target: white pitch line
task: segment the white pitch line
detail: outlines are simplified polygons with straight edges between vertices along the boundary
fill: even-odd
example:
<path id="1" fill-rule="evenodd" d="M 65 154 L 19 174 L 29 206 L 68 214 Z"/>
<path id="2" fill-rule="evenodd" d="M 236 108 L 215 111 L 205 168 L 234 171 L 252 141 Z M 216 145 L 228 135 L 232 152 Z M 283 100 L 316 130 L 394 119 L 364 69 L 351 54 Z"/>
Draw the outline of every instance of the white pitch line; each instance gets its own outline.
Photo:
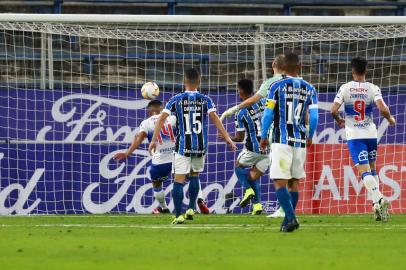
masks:
<path id="1" fill-rule="evenodd" d="M 68 228 L 121 228 L 148 229 L 225 229 L 244 230 L 253 229 L 272 230 L 279 229 L 279 226 L 257 225 L 246 225 L 224 224 L 217 225 L 213 224 L 198 225 L 193 224 L 179 225 L 155 225 L 125 224 L 37 224 L 33 225 L 7 224 L 0 224 L 0 227 L 4 228 L 23 227 L 31 228 L 34 227 L 50 227 L 59 228 L 63 227 Z M 312 230 L 326 228 L 356 229 L 371 230 L 406 230 L 406 225 L 395 224 L 387 226 L 372 225 L 350 224 L 322 224 L 318 225 L 308 224 L 300 225 L 300 229 Z"/>
<path id="2" fill-rule="evenodd" d="M 162 217 L 166 215 L 139 214 L 117 215 L 85 215 L 81 214 L 75 215 L 50 215 L 35 214 L 31 215 L 14 215 L 0 216 L 0 218 L 153 218 Z M 358 215 L 354 214 L 340 215 L 336 215 L 322 214 L 320 215 L 298 215 L 299 218 L 334 218 L 338 217 L 342 218 L 363 218 L 367 216 L 366 214 Z M 266 215 L 256 216 L 251 216 L 248 214 L 234 214 L 230 215 L 226 214 L 212 214 L 208 215 L 200 215 L 204 217 L 217 218 L 255 218 L 266 217 Z M 268 218 L 271 220 L 277 220 L 281 218 Z"/>

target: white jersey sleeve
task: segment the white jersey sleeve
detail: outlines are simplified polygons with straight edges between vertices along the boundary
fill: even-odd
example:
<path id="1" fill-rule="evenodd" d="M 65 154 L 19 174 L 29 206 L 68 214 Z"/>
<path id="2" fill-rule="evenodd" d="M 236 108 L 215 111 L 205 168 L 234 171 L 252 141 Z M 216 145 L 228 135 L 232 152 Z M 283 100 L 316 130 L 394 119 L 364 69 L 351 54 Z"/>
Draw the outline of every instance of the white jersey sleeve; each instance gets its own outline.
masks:
<path id="1" fill-rule="evenodd" d="M 152 158 L 152 163 L 156 165 L 160 164 L 171 163 L 173 159 L 173 154 L 175 143 L 175 139 L 176 117 L 174 116 L 169 116 L 165 122 L 165 123 L 157 138 L 157 144 L 156 151 Z M 160 115 L 154 115 L 147 119 L 142 122 L 139 128 L 139 132 L 143 131 L 147 133 L 148 140 L 151 141 L 157 121 Z"/>
<path id="2" fill-rule="evenodd" d="M 340 87 L 338 91 L 334 100 L 335 103 L 339 103 L 340 105 L 343 104 L 344 100 L 344 93 L 346 88 L 344 84 L 343 86 Z"/>
<path id="3" fill-rule="evenodd" d="M 170 115 L 169 117 L 168 115 L 167 122 L 167 123 L 171 124 L 172 127 L 176 127 L 176 116 L 172 115 Z"/>
<path id="4" fill-rule="evenodd" d="M 379 87 L 371 83 L 352 81 L 341 86 L 334 100 L 336 102 L 344 105 L 345 115 L 345 127 L 347 140 L 356 139 L 360 139 L 377 138 L 377 130 L 373 120 L 372 112 L 375 101 L 382 98 L 382 96 Z"/>
<path id="5" fill-rule="evenodd" d="M 379 87 L 375 85 L 373 85 L 374 87 L 374 100 L 375 102 L 380 99 L 382 99 L 382 96 L 381 91 Z"/>
<path id="6" fill-rule="evenodd" d="M 140 125 L 138 131 L 138 133 L 144 132 L 145 133 L 148 135 L 148 131 L 149 129 L 148 124 L 148 120 L 143 120 Z"/>

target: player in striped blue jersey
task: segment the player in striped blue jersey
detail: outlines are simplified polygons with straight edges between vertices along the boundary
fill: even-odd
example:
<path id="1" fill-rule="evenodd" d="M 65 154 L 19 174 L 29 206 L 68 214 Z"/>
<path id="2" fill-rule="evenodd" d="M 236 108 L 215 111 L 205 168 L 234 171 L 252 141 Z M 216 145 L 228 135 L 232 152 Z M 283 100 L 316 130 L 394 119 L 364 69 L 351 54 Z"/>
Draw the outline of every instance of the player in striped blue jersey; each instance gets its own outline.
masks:
<path id="1" fill-rule="evenodd" d="M 272 63 L 273 77 L 269 78 L 262 83 L 259 90 L 256 93 L 256 94 L 236 105 L 228 109 L 222 114 L 220 119 L 222 120 L 232 116 L 236 113 L 241 109 L 247 108 L 253 105 L 258 102 L 263 98 L 267 98 L 269 89 L 272 84 L 276 81 L 282 79 L 284 72 L 284 67 L 285 63 L 284 60 L 284 56 L 285 55 L 281 54 L 276 56 Z M 282 207 L 279 207 L 275 212 L 267 216 L 271 218 L 284 218 L 285 214 Z"/>
<path id="2" fill-rule="evenodd" d="M 260 215 L 262 211 L 260 183 L 259 179 L 268 169 L 270 161 L 267 153 L 262 153 L 260 149 L 261 122 L 265 104 L 265 99 L 261 99 L 257 102 L 247 108 L 240 109 L 235 115 L 236 135 L 231 139 L 235 142 L 242 142 L 245 140 L 244 148 L 237 158 L 235 172 L 244 190 L 244 196 L 240 203 L 240 207 L 244 207 L 249 203 L 252 198 L 253 204 L 252 215 Z M 238 82 L 237 88 L 240 99 L 244 101 L 252 97 L 254 93 L 252 80 L 243 79 Z M 246 170 L 247 167 L 251 167 L 249 174 Z"/>
<path id="3" fill-rule="evenodd" d="M 215 105 L 209 97 L 198 92 L 198 88 L 200 85 L 200 73 L 195 69 L 190 69 L 185 72 L 185 77 L 184 82 L 186 91 L 175 96 L 170 99 L 157 122 L 154 133 L 149 146 L 150 153 L 154 152 L 156 148 L 156 140 L 160 131 L 166 120 L 171 114 L 175 115 L 177 119 L 177 131 L 173 166 L 174 182 L 172 193 L 175 209 L 175 218 L 172 223 L 177 224 L 183 223 L 185 219 L 193 219 L 196 207 L 196 201 L 199 190 L 199 173 L 203 171 L 208 142 L 208 117 L 212 121 L 223 136 L 232 149 L 236 151 L 236 147 L 221 122 L 216 112 Z M 182 214 L 183 187 L 186 177 L 189 181 L 189 198 L 190 202 L 184 218 Z"/>
<path id="4" fill-rule="evenodd" d="M 298 179 L 305 177 L 304 165 L 306 154 L 306 145 L 310 145 L 314 133 L 318 123 L 318 109 L 317 92 L 313 86 L 299 77 L 300 67 L 299 57 L 293 53 L 285 54 L 285 71 L 286 77 L 274 83 L 270 87 L 262 124 L 261 143 L 261 149 L 265 150 L 268 143 L 268 130 L 273 122 L 273 129 L 271 151 L 271 158 L 272 162 L 270 170 L 270 178 L 274 179 L 277 198 L 285 212 L 286 216 L 281 225 L 281 231 L 291 232 L 299 227 L 295 214 L 295 210 L 298 200 Z M 308 112 L 309 114 L 309 135 L 306 134 L 306 118 Z M 288 183 L 291 188 L 290 195 L 287 189 Z"/>

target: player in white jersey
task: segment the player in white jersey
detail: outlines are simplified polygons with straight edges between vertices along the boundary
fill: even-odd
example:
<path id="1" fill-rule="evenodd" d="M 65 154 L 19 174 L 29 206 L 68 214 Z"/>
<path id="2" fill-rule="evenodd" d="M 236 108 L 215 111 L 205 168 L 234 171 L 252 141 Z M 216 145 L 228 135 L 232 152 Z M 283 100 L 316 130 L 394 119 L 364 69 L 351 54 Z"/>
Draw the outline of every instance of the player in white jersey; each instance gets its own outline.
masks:
<path id="1" fill-rule="evenodd" d="M 166 121 L 157 139 L 158 142 L 156 150 L 152 158 L 152 163 L 149 169 L 150 177 L 152 181 L 154 197 L 159 202 L 159 207 L 153 210 L 153 214 L 164 213 L 168 213 L 170 212 L 166 204 L 165 195 L 162 185 L 163 181 L 167 180 L 171 173 L 172 169 L 173 153 L 175 144 L 176 122 L 176 116 L 169 116 Z M 147 107 L 150 117 L 143 121 L 140 125 L 138 133 L 129 149 L 125 152 L 117 153 L 114 158 L 121 161 L 127 159 L 139 146 L 147 138 L 149 142 L 153 135 L 156 123 L 163 109 L 162 101 L 154 100 L 149 103 Z M 198 205 L 201 212 L 207 214 L 209 211 L 202 198 L 201 192 L 198 197 Z"/>
<path id="2" fill-rule="evenodd" d="M 391 125 L 395 125 L 396 121 L 391 115 L 389 109 L 383 100 L 381 92 L 378 86 L 365 81 L 367 70 L 367 61 L 358 57 L 351 60 L 352 74 L 354 80 L 341 86 L 335 98 L 331 111 L 334 118 L 341 128 L 345 128 L 347 142 L 351 157 L 356 166 L 366 188 L 372 195 L 374 215 L 376 220 L 386 222 L 388 219 L 388 209 L 390 204 L 383 196 L 379 189 L 379 181 L 375 163 L 377 155 L 377 130 L 373 120 L 372 111 L 374 102 L 380 112 L 388 121 Z M 343 103 L 345 107 L 345 119 L 341 118 L 339 114 L 339 109 Z"/>
<path id="3" fill-rule="evenodd" d="M 153 213 L 168 213 L 170 212 L 166 204 L 165 195 L 162 185 L 163 181 L 167 180 L 171 173 L 175 136 L 176 117 L 169 117 L 166 122 L 158 138 L 158 142 L 156 151 L 152 158 L 152 163 L 149 169 L 150 177 L 152 181 L 154 197 L 159 202 L 159 207 L 153 210 Z M 126 152 L 118 153 L 113 157 L 117 160 L 125 160 L 133 153 L 146 138 L 150 141 L 155 127 L 155 123 L 159 117 L 163 107 L 162 101 L 154 100 L 149 103 L 147 107 L 150 117 L 143 121 L 140 125 L 138 133 L 130 147 Z"/>

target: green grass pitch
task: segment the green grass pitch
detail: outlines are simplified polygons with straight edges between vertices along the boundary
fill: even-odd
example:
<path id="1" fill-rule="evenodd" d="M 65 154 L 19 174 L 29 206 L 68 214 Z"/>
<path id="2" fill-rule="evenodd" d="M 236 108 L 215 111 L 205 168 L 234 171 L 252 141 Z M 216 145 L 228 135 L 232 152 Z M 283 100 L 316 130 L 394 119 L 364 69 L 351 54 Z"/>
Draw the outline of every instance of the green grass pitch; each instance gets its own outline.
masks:
<path id="1" fill-rule="evenodd" d="M 167 215 L 156 216 L 148 215 L 118 215 L 88 216 L 28 216 L 0 217 L 0 269 L 132 269 L 300 269 L 358 269 L 406 269 L 406 215 L 394 215 L 387 224 L 375 222 L 370 215 L 334 216 L 330 215 L 312 216 L 300 215 L 301 226 L 299 230 L 290 234 L 278 232 L 280 219 L 268 219 L 264 216 L 234 215 L 196 215 L 195 220 L 179 226 L 170 225 L 171 217 Z"/>

